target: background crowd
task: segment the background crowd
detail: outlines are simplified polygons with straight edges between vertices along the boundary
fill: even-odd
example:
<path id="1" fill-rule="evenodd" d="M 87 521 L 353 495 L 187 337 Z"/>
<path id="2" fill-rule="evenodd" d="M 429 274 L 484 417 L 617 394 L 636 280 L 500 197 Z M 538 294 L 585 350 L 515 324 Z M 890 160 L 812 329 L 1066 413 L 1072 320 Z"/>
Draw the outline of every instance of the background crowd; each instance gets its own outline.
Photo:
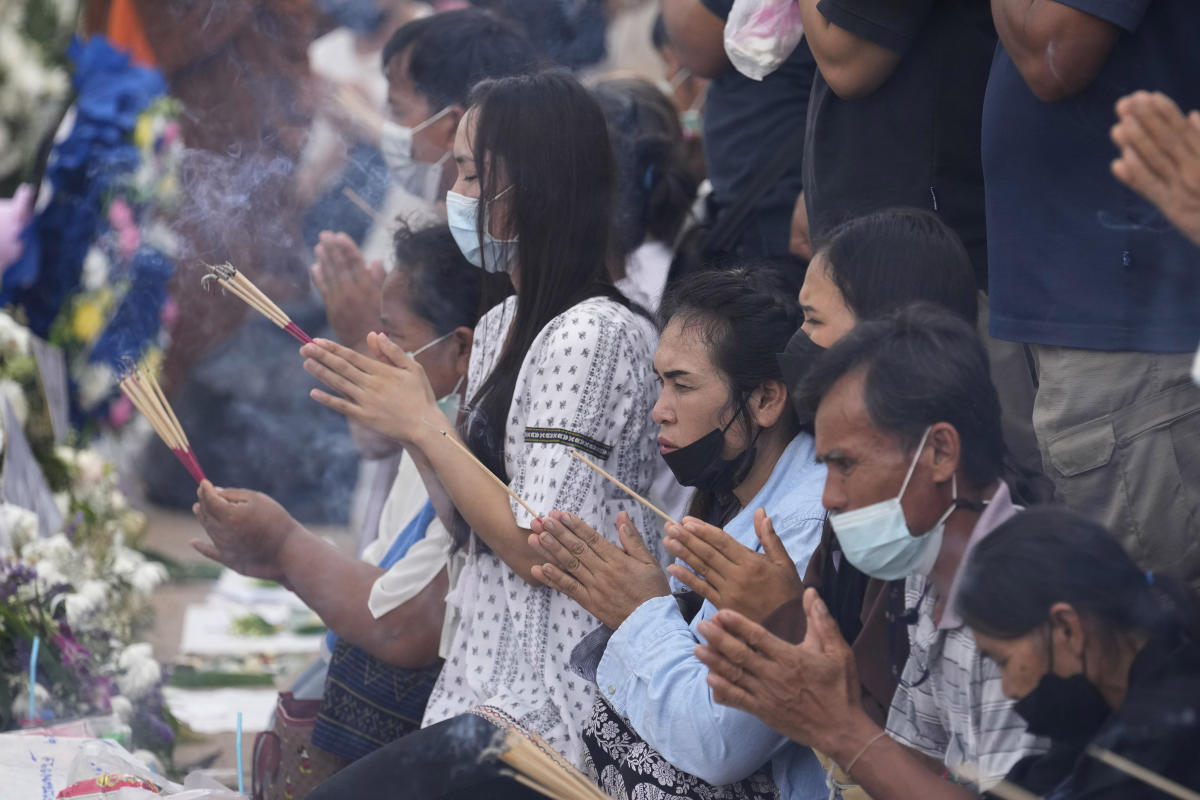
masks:
<path id="1" fill-rule="evenodd" d="M 147 351 L 211 481 L 196 486 L 156 442 L 123 465 L 154 503 L 191 509 L 206 533 L 193 547 L 236 573 L 286 586 L 329 627 L 320 656 L 279 706 L 276 728 L 312 708 L 273 766 L 256 761 L 264 797 L 541 797 L 494 760 L 497 732 L 527 737 L 559 771 L 577 770 L 609 798 L 1200 797 L 1200 197 L 1200 8 L 1191 0 L 654 0 L 642 3 L 503 0 L 428 5 L 411 0 L 88 0 L 68 55 L 76 70 L 66 119 L 21 118 L 45 145 L 10 160 L 0 221 L 5 321 L 66 351 L 62 408 L 76 429 L 106 437 L 123 424 L 114 380 Z M 298 349 L 241 303 L 201 286 L 209 264 L 233 264 L 317 338 Z M 1 579 L 14 572 L 25 546 L 58 531 L 39 531 L 0 518 Z M 355 528 L 356 556 L 332 547 L 313 527 L 334 522 Z M 747 41 L 768 74 L 744 74 Z M 40 17 L 29 4 L 21 32 L 32 38 Z M 2 448 L 5 481 L 18 461 Z"/>

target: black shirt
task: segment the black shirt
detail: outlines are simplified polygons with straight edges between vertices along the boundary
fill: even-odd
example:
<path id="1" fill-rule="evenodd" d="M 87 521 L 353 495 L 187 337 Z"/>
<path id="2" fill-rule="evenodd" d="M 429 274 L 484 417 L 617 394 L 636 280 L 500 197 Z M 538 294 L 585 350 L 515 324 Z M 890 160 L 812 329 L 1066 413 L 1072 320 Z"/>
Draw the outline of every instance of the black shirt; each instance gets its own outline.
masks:
<path id="1" fill-rule="evenodd" d="M 1112 177 L 1109 164 L 1119 154 L 1109 135 L 1117 120 L 1113 106 L 1120 97 L 1139 89 L 1163 91 L 1186 111 L 1200 107 L 1200 0 L 1060 0 L 1067 5 L 1114 24 L 1123 30 L 1100 72 L 1085 90 L 1058 103 L 1045 103 L 1032 94 L 1003 46 L 997 49 L 986 98 L 983 152 L 987 181 L 992 336 L 1016 341 L 1096 350 L 1165 353 L 1192 352 L 1200 336 L 1200 251 L 1171 225 L 1154 206 Z"/>
<path id="2" fill-rule="evenodd" d="M 1089 741 L 1191 789 L 1200 791 L 1200 646 L 1177 632 L 1152 638 L 1132 663 L 1125 702 L 1100 726 Z M 1167 795 L 1085 754 L 1088 741 L 1055 742 L 1046 754 L 1025 758 L 1014 766 L 1007 779 L 1048 798 L 1079 800 L 1157 800 Z"/>
<path id="3" fill-rule="evenodd" d="M 704 110 L 704 143 L 708 173 L 718 210 L 735 204 L 764 163 L 770 160 L 780 144 L 805 125 L 809 95 L 816 67 L 807 43 L 803 40 L 778 69 L 759 82 L 744 76 L 731 67 L 710 82 Z M 746 255 L 774 256 L 787 254 L 792 211 L 803 184 L 802 168 L 803 148 L 797 147 L 794 159 L 781 173 L 775 184 L 757 204 L 739 250 Z M 732 0 L 700 0 L 714 14 L 726 20 L 732 6 Z"/>
<path id="4" fill-rule="evenodd" d="M 821 0 L 817 9 L 834 25 L 903 56 L 891 76 L 870 95 L 848 101 L 837 96 L 818 72 L 810 100 L 804 168 L 804 179 L 811 234 L 817 246 L 833 227 L 851 218 L 892 206 L 911 206 L 935 211 L 960 235 L 971 257 L 981 287 L 986 286 L 987 262 L 983 178 L 980 151 L 982 105 L 996 39 L 987 0 Z"/>

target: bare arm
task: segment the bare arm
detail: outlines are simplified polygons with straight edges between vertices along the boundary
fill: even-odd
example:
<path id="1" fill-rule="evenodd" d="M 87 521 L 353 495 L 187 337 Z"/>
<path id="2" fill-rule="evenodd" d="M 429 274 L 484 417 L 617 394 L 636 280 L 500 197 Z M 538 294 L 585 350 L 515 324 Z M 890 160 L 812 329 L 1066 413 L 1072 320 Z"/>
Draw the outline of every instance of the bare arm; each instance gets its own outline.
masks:
<path id="1" fill-rule="evenodd" d="M 386 662 L 400 667 L 417 668 L 428 665 L 436 660 L 445 610 L 445 596 L 449 585 L 445 568 L 414 597 L 377 619 L 371 613 L 368 602 L 373 585 L 386 570 L 346 555 L 305 529 L 300 528 L 288 537 L 281 549 L 280 563 L 287 581 L 299 597 L 340 637 Z"/>
<path id="2" fill-rule="evenodd" d="M 817 9 L 819 0 L 799 0 L 806 38 L 822 75 L 833 91 L 844 100 L 870 95 L 884 83 L 900 62 L 902 55 L 872 42 L 832 23 Z"/>
<path id="3" fill-rule="evenodd" d="M 1121 32 L 1117 26 L 1098 17 L 1051 0 L 991 0 L 993 19 L 1001 42 L 1033 93 L 1044 102 L 1057 102 L 1081 92 L 1089 86 L 1104 65 Z"/>
<path id="4" fill-rule="evenodd" d="M 695 74 L 707 78 L 715 77 L 732 68 L 724 49 L 724 21 L 697 0 L 662 0 L 662 11 L 671 46 L 678 56 L 681 64 Z"/>

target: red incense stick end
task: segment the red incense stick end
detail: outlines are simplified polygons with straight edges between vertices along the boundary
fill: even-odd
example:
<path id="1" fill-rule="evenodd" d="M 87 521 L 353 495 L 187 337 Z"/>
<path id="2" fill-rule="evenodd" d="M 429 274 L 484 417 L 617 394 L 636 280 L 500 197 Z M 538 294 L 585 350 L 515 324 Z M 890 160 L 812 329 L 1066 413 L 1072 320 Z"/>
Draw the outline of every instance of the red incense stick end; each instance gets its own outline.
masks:
<path id="1" fill-rule="evenodd" d="M 172 451 L 194 480 L 199 484 L 206 480 L 206 476 L 193 453 L 187 450 L 173 449 Z"/>
<path id="2" fill-rule="evenodd" d="M 306 344 L 308 343 L 312 343 L 313 339 L 293 322 L 290 322 L 283 328 L 299 341 Z"/>

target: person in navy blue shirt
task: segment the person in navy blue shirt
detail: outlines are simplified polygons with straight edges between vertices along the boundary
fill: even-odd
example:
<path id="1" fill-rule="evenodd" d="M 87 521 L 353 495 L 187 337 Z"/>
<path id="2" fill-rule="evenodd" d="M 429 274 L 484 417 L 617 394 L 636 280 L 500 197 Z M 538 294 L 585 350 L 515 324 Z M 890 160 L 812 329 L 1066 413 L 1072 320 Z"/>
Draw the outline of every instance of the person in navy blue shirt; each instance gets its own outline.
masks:
<path id="1" fill-rule="evenodd" d="M 985 101 L 982 149 L 986 183 L 992 336 L 1028 344 L 1038 383 L 1033 420 L 1046 469 L 1066 502 L 1110 528 L 1143 568 L 1178 567 L 1194 586 L 1200 586 L 1200 390 L 1189 381 L 1190 354 L 1200 339 L 1200 252 L 1150 204 L 1116 180 L 1109 167 L 1117 152 L 1109 138 L 1118 99 L 1137 89 L 1160 90 L 1186 109 L 1200 106 L 1200 8 L 1194 0 L 991 0 L 999 40 Z"/>

